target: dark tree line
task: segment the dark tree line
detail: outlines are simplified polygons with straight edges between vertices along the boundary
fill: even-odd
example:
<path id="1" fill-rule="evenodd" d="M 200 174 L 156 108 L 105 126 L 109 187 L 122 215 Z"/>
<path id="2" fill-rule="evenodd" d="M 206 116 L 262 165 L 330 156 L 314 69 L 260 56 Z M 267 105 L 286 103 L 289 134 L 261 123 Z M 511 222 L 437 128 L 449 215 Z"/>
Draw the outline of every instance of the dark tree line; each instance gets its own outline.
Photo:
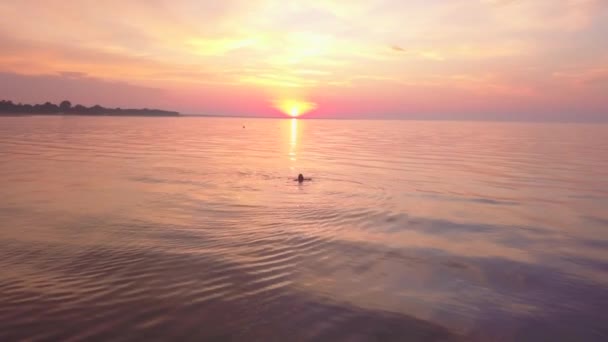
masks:
<path id="1" fill-rule="evenodd" d="M 62 114 L 85 115 L 131 115 L 154 116 L 178 116 L 179 112 L 145 108 L 143 109 L 133 109 L 111 108 L 106 108 L 99 105 L 88 107 L 78 104 L 73 107 L 70 101 L 63 101 L 58 105 L 48 102 L 33 105 L 20 103 L 16 104 L 11 101 L 0 100 L 0 113 L 21 114 Z"/>

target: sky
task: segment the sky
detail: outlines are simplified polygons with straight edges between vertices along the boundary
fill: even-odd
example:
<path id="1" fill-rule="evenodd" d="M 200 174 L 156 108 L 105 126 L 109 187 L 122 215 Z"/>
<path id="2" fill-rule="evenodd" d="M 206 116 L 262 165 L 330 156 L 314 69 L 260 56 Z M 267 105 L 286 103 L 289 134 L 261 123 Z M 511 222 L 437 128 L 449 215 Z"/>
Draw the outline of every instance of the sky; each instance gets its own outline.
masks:
<path id="1" fill-rule="evenodd" d="M 0 2 L 0 98 L 26 103 L 57 102 L 66 99 L 85 105 L 100 104 L 109 107 L 151 107 L 174 110 L 187 114 L 265 116 L 303 115 L 307 117 L 362 118 L 528 120 L 608 121 L 608 0 L 316 0 L 300 1 L 278 0 L 21 0 Z"/>

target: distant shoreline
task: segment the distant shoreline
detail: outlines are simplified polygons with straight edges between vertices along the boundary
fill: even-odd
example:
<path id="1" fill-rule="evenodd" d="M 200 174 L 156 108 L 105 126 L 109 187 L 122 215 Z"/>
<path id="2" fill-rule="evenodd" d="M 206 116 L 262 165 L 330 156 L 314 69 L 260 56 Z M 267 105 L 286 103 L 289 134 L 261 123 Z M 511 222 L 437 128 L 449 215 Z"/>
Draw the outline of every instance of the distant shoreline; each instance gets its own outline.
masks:
<path id="1" fill-rule="evenodd" d="M 0 100 L 0 116 L 19 116 L 42 115 L 64 115 L 68 116 L 73 115 L 98 116 L 145 116 L 150 117 L 163 116 L 172 116 L 170 117 L 180 116 L 180 112 L 156 109 L 142 108 L 144 109 L 120 108 L 108 108 L 97 105 L 91 107 L 87 107 L 79 104 L 74 106 L 67 100 L 63 101 L 58 105 L 48 102 L 41 104 L 16 104 L 11 101 Z"/>
<path id="2" fill-rule="evenodd" d="M 184 117 L 179 113 L 172 113 L 164 114 L 139 112 L 135 113 L 122 113 L 118 114 L 114 113 L 46 113 L 26 112 L 14 113 L 4 112 L 0 112 L 0 117 L 18 117 L 41 116 L 78 116 L 111 117 L 138 117 L 136 116 L 145 117 Z"/>

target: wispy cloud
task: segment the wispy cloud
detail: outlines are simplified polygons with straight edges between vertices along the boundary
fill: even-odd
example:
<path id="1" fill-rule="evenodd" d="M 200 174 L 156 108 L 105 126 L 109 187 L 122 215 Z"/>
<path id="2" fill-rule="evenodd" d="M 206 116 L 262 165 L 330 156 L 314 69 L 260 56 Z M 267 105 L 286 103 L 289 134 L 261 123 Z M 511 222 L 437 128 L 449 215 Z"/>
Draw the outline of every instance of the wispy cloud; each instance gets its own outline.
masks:
<path id="1" fill-rule="evenodd" d="M 24 0 L 0 3 L 0 46 L 0 71 L 26 75 L 57 75 L 67 70 L 72 73 L 60 76 L 74 82 L 94 79 L 164 89 L 169 93 L 195 94 L 215 87 L 213 93 L 243 92 L 271 98 L 323 93 L 334 99 L 334 104 L 325 104 L 336 112 L 349 112 L 348 98 L 373 87 L 375 95 L 368 98 L 379 106 L 398 106 L 399 100 L 384 100 L 382 93 L 400 93 L 402 98 L 421 95 L 416 87 L 430 91 L 459 94 L 460 103 L 451 103 L 450 111 L 463 112 L 471 108 L 466 103 L 485 101 L 488 108 L 500 102 L 500 96 L 536 97 L 541 103 L 564 94 L 583 111 L 590 101 L 585 94 L 568 91 L 582 84 L 604 84 L 600 64 L 608 57 L 605 34 L 608 29 L 608 2 L 601 0 L 500 0 L 422 1 L 378 0 L 354 2 L 331 0 L 313 0 L 305 2 L 287 2 L 275 0 L 180 1 L 154 0 L 146 1 Z M 574 70 L 601 70 L 570 77 L 561 76 L 557 83 L 555 75 L 571 75 Z M 428 108 L 444 111 L 438 104 L 429 103 Z M 530 115 L 543 106 L 528 107 Z"/>

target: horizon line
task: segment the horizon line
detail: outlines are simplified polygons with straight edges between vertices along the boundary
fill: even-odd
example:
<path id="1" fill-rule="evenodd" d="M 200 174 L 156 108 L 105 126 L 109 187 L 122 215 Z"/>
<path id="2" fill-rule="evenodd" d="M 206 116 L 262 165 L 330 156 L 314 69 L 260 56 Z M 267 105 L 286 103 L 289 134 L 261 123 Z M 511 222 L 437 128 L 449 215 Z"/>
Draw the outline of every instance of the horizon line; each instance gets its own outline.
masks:
<path id="1" fill-rule="evenodd" d="M 230 118 L 253 119 L 259 119 L 302 120 L 350 120 L 355 121 L 359 120 L 366 121 L 432 121 L 459 122 L 494 122 L 517 123 L 564 123 L 587 124 L 592 124 L 596 123 L 603 124 L 608 124 L 608 119 L 586 120 L 580 120 L 576 121 L 567 119 L 563 120 L 556 119 L 552 120 L 532 120 L 518 119 L 490 118 L 486 119 L 482 118 L 431 118 L 409 117 L 336 117 L 332 116 L 324 117 L 312 117 L 304 115 L 298 117 L 280 116 L 259 116 L 237 115 L 205 114 L 188 114 L 180 113 L 179 117 L 188 117 L 193 118 L 197 117 L 210 118 Z"/>

